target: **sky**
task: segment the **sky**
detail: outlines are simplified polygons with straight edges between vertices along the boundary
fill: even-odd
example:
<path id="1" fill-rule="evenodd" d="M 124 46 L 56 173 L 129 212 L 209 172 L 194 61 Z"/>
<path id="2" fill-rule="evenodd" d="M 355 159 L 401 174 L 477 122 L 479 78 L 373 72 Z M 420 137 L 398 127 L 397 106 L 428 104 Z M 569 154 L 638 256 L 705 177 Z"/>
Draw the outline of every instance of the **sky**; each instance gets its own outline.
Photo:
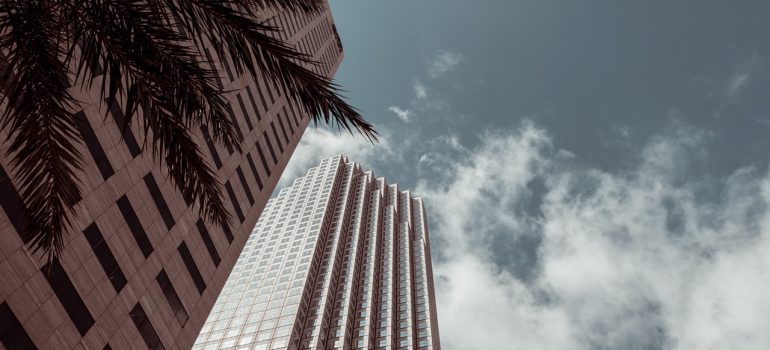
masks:
<path id="1" fill-rule="evenodd" d="M 770 1 L 689 1 L 391 0 L 387 1 L 330 0 L 346 56 L 334 79 L 347 91 L 346 96 L 381 133 L 381 141 L 373 145 L 361 137 L 324 127 L 308 128 L 281 181 L 285 185 L 328 156 L 341 153 L 425 198 L 428 212 L 442 349 L 449 350 L 502 349 L 770 349 L 770 151 Z"/>

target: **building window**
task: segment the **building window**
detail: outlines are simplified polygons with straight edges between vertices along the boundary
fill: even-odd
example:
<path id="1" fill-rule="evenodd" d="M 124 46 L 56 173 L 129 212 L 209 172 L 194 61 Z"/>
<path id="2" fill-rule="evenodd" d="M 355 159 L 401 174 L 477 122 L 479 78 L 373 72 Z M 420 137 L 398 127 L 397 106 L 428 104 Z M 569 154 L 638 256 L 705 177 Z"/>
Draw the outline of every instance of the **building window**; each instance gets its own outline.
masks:
<path id="1" fill-rule="evenodd" d="M 175 223 L 173 216 L 151 172 L 144 176 L 144 181 L 151 196 L 168 230 L 171 230 Z"/>
<path id="2" fill-rule="evenodd" d="M 279 137 L 273 121 L 271 121 L 270 124 L 270 126 L 272 130 L 274 138 L 279 148 L 280 153 L 282 154 L 284 151 L 281 141 Z M 278 118 L 280 118 L 280 115 L 277 115 Z"/>
<path id="3" fill-rule="evenodd" d="M 258 122 L 261 118 L 260 112 L 255 101 L 255 99 L 251 89 L 248 85 L 246 87 L 246 91 L 252 107 L 257 117 Z M 265 104 L 265 110 L 267 110 L 267 106 Z M 263 103 L 264 105 L 264 100 Z"/>
<path id="4" fill-rule="evenodd" d="M 268 149 L 269 152 L 273 161 L 273 164 L 277 164 L 277 160 L 276 155 L 274 151 L 274 149 L 268 135 L 266 131 L 263 131 L 263 137 L 267 145 Z"/>
<path id="5" fill-rule="evenodd" d="M 178 248 L 178 251 L 193 281 L 196 287 L 200 294 L 202 294 L 206 287 L 206 285 L 194 260 L 185 242 L 182 242 Z"/>
<path id="6" fill-rule="evenodd" d="M 252 206 L 254 205 L 255 201 L 247 182 L 242 170 L 240 166 L 239 165 L 236 169 L 237 176 L 238 176 L 243 188 L 249 202 Z"/>
<path id="7" fill-rule="evenodd" d="M 165 271 L 162 269 L 155 279 L 157 281 L 171 308 L 179 322 L 183 327 L 188 319 L 188 315 L 179 297 Z"/>
<path id="8" fill-rule="evenodd" d="M 25 211 L 19 195 L 7 174 L 1 166 L 0 169 L 0 207 L 2 207 L 18 235 L 24 243 L 28 243 L 31 239 L 25 235 L 26 220 Z"/>
<path id="9" fill-rule="evenodd" d="M 57 259 L 55 259 L 44 266 L 41 271 L 45 277 L 70 318 L 79 332 L 81 336 L 85 335 L 94 323 L 94 320 L 76 289 Z"/>
<path id="10" fill-rule="evenodd" d="M 231 202 L 232 203 L 235 210 L 237 216 L 240 222 L 243 223 L 245 219 L 244 215 L 240 206 L 239 202 L 231 185 L 229 181 L 225 182 L 225 187 Z"/>
<path id="11" fill-rule="evenodd" d="M 236 97 L 243 116 L 250 131 L 253 130 L 253 126 L 244 102 L 241 96 L 241 94 L 237 94 Z"/>
<path id="12" fill-rule="evenodd" d="M 253 175 L 256 181 L 258 186 L 258 190 L 261 191 L 263 187 L 263 184 L 260 177 L 250 152 L 247 155 L 247 160 L 248 162 Z"/>
<path id="13" fill-rule="evenodd" d="M 93 129 L 87 119 L 86 115 L 82 110 L 74 115 L 77 126 L 88 150 L 94 160 L 101 175 L 106 180 L 115 173 Z"/>
<path id="14" fill-rule="evenodd" d="M 196 226 L 207 249 L 210 255 L 215 266 L 218 266 L 221 260 L 221 259 L 211 238 L 209 233 L 202 220 L 203 219 L 197 219 Z"/>
<path id="15" fill-rule="evenodd" d="M 213 161 L 217 169 L 219 169 L 222 167 L 222 163 L 218 153 L 213 142 L 213 140 L 207 128 L 203 126 L 200 128 L 208 149 Z"/>
<path id="16" fill-rule="evenodd" d="M 126 195 L 124 195 L 116 202 L 120 210 L 122 215 L 145 258 L 149 257 L 153 250 L 153 247 L 142 226 Z"/>
<path id="17" fill-rule="evenodd" d="M 165 349 L 157 333 L 139 302 L 138 302 L 130 312 L 130 316 L 132 320 L 148 348 L 152 350 L 165 350 Z"/>
<path id="18" fill-rule="evenodd" d="M 141 153 L 141 149 L 138 144 L 132 131 L 128 125 L 125 118 L 124 114 L 117 101 L 113 100 L 110 104 L 109 100 L 108 102 L 110 105 L 109 110 L 111 115 L 115 121 L 118 128 L 120 128 L 123 140 L 125 143 L 130 153 L 134 158 Z"/>
<path id="19" fill-rule="evenodd" d="M 127 283 L 126 278 L 107 243 L 104 238 L 96 223 L 91 223 L 83 232 L 85 236 L 107 276 L 117 293 L 119 293 Z"/>
<path id="20" fill-rule="evenodd" d="M 230 103 L 227 103 L 225 107 L 230 117 L 230 119 L 234 127 L 236 132 L 241 140 L 243 140 L 244 136 L 241 130 L 240 125 L 238 122 L 232 107 Z M 231 155 L 233 152 L 229 147 L 228 149 Z"/>
<path id="21" fill-rule="evenodd" d="M 0 306 L 0 343 L 7 349 L 32 350 L 37 349 L 27 333 L 5 301 Z"/>
<path id="22" fill-rule="evenodd" d="M 268 177 L 271 176 L 271 172 L 264 154 L 260 146 L 260 144 L 258 140 L 255 144 L 258 152 L 259 157 L 262 163 Z"/>

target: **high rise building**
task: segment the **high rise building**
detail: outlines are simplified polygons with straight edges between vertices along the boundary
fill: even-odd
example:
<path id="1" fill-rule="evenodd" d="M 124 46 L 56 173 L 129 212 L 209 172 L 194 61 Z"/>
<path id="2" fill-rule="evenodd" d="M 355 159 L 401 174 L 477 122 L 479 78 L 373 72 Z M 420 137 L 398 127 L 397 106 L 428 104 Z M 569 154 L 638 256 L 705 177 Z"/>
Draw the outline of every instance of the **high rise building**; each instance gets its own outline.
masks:
<path id="1" fill-rule="evenodd" d="M 281 349 L 440 349 L 430 256 L 429 235 L 422 197 L 416 197 L 370 172 L 364 172 L 359 164 L 349 161 L 342 155 L 324 160 L 269 201 L 223 289 L 194 346 L 195 350 L 228 349 L 272 350 Z"/>
<path id="2" fill-rule="evenodd" d="M 63 236 L 67 245 L 48 273 L 42 273 L 47 261 L 39 254 L 32 254 L 23 237 L 25 222 L 18 190 L 19 184 L 11 169 L 6 153 L 9 144 L 0 142 L 0 282 L 0 349 L 189 349 L 193 344 L 261 212 L 309 121 L 308 116 L 298 106 L 288 101 L 283 91 L 270 81 L 236 74 L 230 61 L 224 59 L 214 67 L 221 72 L 223 88 L 227 91 L 232 117 L 244 139 L 242 154 L 215 144 L 205 129 L 194 135 L 223 185 L 225 202 L 234 217 L 233 233 L 227 235 L 220 229 L 205 222 L 194 206 L 188 204 L 150 152 L 142 149 L 143 131 L 135 124 L 123 134 L 122 101 L 99 103 L 95 98 L 98 94 L 75 87 L 71 92 L 89 107 L 74 114 L 85 142 L 80 151 L 84 158 L 84 172 L 81 176 L 82 199 L 74 208 L 73 227 Z M 327 4 L 325 11 L 312 16 L 284 11 L 269 14 L 269 23 L 282 29 L 276 36 L 294 45 L 320 64 L 313 69 L 322 75 L 332 76 L 342 60 L 342 48 Z M 209 44 L 199 43 L 202 52 L 214 62 L 220 62 Z M 9 135 L 1 133 L 0 140 L 5 140 Z"/>

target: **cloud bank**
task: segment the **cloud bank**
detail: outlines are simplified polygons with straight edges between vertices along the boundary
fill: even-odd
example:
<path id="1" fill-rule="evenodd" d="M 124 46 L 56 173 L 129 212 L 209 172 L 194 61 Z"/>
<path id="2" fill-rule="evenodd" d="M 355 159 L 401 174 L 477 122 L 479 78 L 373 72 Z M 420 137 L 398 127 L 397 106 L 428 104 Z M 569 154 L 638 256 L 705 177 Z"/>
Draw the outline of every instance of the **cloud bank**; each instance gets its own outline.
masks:
<path id="1" fill-rule="evenodd" d="M 740 169 L 720 184 L 724 191 L 715 200 L 704 200 L 704 185 L 688 180 L 689 159 L 697 159 L 698 147 L 708 140 L 708 134 L 680 125 L 668 133 L 654 137 L 643 149 L 633 172 L 609 173 L 583 165 L 569 152 L 555 150 L 548 132 L 527 121 L 512 133 L 486 133 L 480 146 L 444 164 L 454 164 L 442 179 L 423 181 L 416 192 L 424 194 L 428 205 L 434 249 L 434 269 L 442 345 L 447 350 L 497 349 L 770 349 L 770 296 L 770 211 L 770 176 L 750 168 Z"/>
<path id="2" fill-rule="evenodd" d="M 370 169 L 372 164 L 399 164 L 393 173 L 405 171 L 396 160 L 404 152 L 419 152 L 411 171 L 421 178 L 413 193 L 423 195 L 428 206 L 441 340 L 444 350 L 509 349 L 770 349 L 770 272 L 770 174 L 750 167 L 739 169 L 725 179 L 707 182 L 693 175 L 704 156 L 700 150 L 712 137 L 709 133 L 676 123 L 648 141 L 639 151 L 629 171 L 607 172 L 583 163 L 578 156 L 556 147 L 548 131 L 531 122 L 523 122 L 514 129 L 485 132 L 476 147 L 465 147 L 455 136 L 446 135 L 418 144 L 409 141 L 416 135 L 384 133 L 383 143 L 372 146 L 362 138 L 318 128 L 308 128 L 283 177 L 292 180 L 325 157 L 342 152 Z"/>
<path id="3" fill-rule="evenodd" d="M 308 126 L 282 175 L 276 188 L 276 192 L 282 188 L 289 185 L 297 178 L 305 175 L 310 168 L 318 165 L 325 158 L 339 154 L 346 154 L 351 160 L 365 164 L 370 163 L 376 155 L 384 156 L 393 153 L 390 147 L 388 131 L 377 128 L 381 138 L 378 143 L 373 144 L 360 135 L 353 135 L 345 131 L 333 131 L 323 127 Z"/>

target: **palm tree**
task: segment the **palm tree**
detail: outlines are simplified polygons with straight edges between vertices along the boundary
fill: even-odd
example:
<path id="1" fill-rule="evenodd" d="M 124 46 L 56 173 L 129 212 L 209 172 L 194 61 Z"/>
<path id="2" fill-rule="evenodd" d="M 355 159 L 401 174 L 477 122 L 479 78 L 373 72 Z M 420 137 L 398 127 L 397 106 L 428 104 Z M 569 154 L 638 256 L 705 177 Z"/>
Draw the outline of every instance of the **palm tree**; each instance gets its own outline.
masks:
<path id="1" fill-rule="evenodd" d="M 240 151 L 241 140 L 227 114 L 225 94 L 217 85 L 218 73 L 207 67 L 195 38 L 208 40 L 221 57 L 230 56 L 238 73 L 266 77 L 281 86 L 289 98 L 303 107 L 316 122 L 335 123 L 351 132 L 353 127 L 373 142 L 377 132 L 340 95 L 339 87 L 330 80 L 306 68 L 316 62 L 271 35 L 280 29 L 267 24 L 260 16 L 271 8 L 315 14 L 325 6 L 320 0 L 0 0 L 0 62 L 5 61 L 5 73 L 0 84 L 0 103 L 5 102 L 5 109 L 0 116 L 0 127 L 10 134 L 7 155 L 18 179 L 20 196 L 26 210 L 26 236 L 35 251 L 41 250 L 53 260 L 63 249 L 63 233 L 71 224 L 74 206 L 81 197 L 77 175 L 82 165 L 81 155 L 73 145 L 83 142 L 71 112 L 80 104 L 67 90 L 77 85 L 84 89 L 98 89 L 103 100 L 112 101 L 118 97 L 125 98 L 126 129 L 135 118 L 145 131 L 145 146 L 149 146 L 155 159 L 163 163 L 184 196 L 197 202 L 202 216 L 224 230 L 230 230 L 231 217 L 223 203 L 220 182 L 202 155 L 192 136 L 192 130 L 205 127 L 214 135 L 214 139 Z"/>

